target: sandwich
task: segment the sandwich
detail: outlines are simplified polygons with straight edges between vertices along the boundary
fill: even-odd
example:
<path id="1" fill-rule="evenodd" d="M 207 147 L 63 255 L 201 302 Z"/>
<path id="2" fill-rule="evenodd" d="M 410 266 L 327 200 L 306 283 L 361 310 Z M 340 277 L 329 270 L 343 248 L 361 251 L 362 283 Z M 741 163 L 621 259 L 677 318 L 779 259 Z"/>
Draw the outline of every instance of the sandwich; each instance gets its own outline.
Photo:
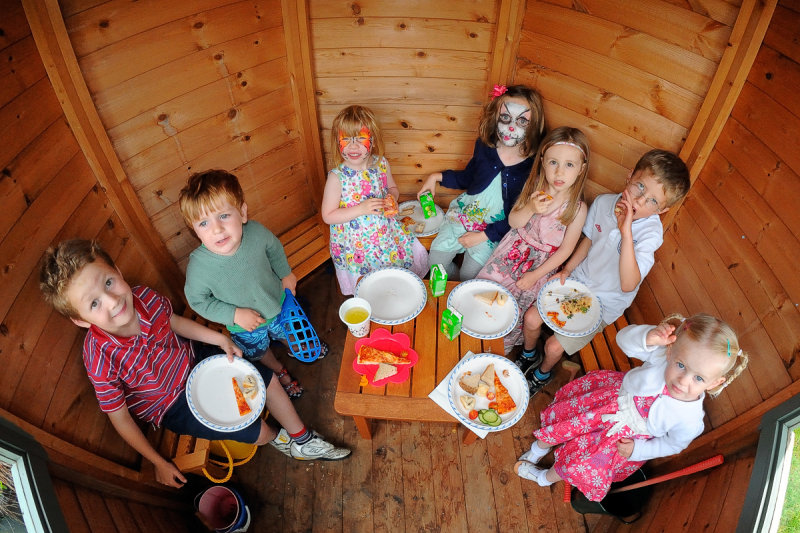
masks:
<path id="1" fill-rule="evenodd" d="M 459 398 L 460 402 L 466 411 L 470 411 L 475 408 L 476 402 L 475 398 L 473 396 L 465 395 L 461 395 Z"/>
<path id="2" fill-rule="evenodd" d="M 259 391 L 258 382 L 254 374 L 249 374 L 243 379 L 242 384 L 242 391 L 246 399 L 251 400 L 255 400 L 257 396 Z"/>
<path id="3" fill-rule="evenodd" d="M 474 297 L 477 300 L 490 306 L 496 303 L 500 306 L 504 306 L 508 300 L 508 295 L 503 291 L 498 290 L 496 291 L 487 291 L 475 294 Z"/>
<path id="4" fill-rule="evenodd" d="M 480 376 L 471 372 L 467 371 L 459 378 L 459 384 L 463 390 L 465 390 L 467 393 L 474 394 L 477 392 L 480 380 Z"/>
<path id="5" fill-rule="evenodd" d="M 388 364 L 382 363 L 378 363 L 378 369 L 374 375 L 373 382 L 375 382 L 390 377 L 397 374 L 398 370 L 395 366 Z"/>

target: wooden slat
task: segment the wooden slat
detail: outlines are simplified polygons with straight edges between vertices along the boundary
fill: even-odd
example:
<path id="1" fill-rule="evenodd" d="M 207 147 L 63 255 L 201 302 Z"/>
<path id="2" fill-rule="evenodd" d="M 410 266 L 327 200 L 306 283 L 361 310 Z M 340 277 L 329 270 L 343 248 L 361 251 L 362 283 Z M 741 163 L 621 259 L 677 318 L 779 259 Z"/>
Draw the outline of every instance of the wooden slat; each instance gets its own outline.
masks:
<path id="1" fill-rule="evenodd" d="M 512 78 L 519 42 L 519 38 L 525 13 L 525 2 L 520 0 L 500 0 L 498 8 L 497 22 L 492 49 L 491 62 L 487 74 L 488 89 L 494 84 L 509 85 Z"/>
<path id="2" fill-rule="evenodd" d="M 341 108 L 355 101 L 372 108 L 374 103 L 398 103 L 418 102 L 428 104 L 467 106 L 472 105 L 476 106 L 484 104 L 485 85 L 482 81 L 468 80 L 429 78 L 406 79 L 380 78 L 371 79 L 368 84 L 361 78 L 324 78 L 320 77 L 315 79 L 319 104 L 336 104 Z"/>
<path id="3" fill-rule="evenodd" d="M 369 76 L 413 77 L 418 78 L 432 77 L 437 78 L 443 77 L 459 79 L 484 80 L 490 59 L 486 52 L 413 47 L 407 48 L 363 48 L 338 47 L 334 48 L 315 48 L 313 54 L 315 76 L 327 78 Z"/>
<path id="4" fill-rule="evenodd" d="M 0 64 L 0 107 L 4 106 L 44 77 L 46 74 L 32 37 L 28 35 L 20 40 L 1 49 L 7 60 Z M 8 23 L 8 18 L 3 21 Z M 9 9 L 5 5 L 3 9 Z M 28 27 L 24 23 L 22 27 Z M 8 16 L 5 11 L 4 17 Z"/>
<path id="5" fill-rule="evenodd" d="M 487 22 L 495 22 L 495 8 L 496 0 L 471 0 L 468 4 L 444 2 L 433 4 L 426 0 L 407 0 L 401 3 L 391 0 L 363 0 L 354 4 L 338 2 L 314 2 L 309 5 L 312 19 L 343 17 L 352 17 L 356 19 L 363 17 L 406 17 L 409 13 L 413 13 L 415 17 L 434 18 Z"/>
<path id="6" fill-rule="evenodd" d="M 382 100 L 371 102 L 367 105 L 376 116 L 383 130 L 397 130 L 401 132 L 407 130 L 419 130 L 466 131 L 472 133 L 473 139 L 477 137 L 477 129 L 481 110 L 478 103 L 472 101 L 465 105 L 454 105 L 451 101 L 444 105 L 434 105 L 422 98 L 419 102 L 412 105 L 399 106 L 395 103 L 386 103 Z M 327 103 L 321 100 L 318 105 L 321 127 L 329 130 L 336 115 L 340 112 L 344 105 L 340 103 Z"/>

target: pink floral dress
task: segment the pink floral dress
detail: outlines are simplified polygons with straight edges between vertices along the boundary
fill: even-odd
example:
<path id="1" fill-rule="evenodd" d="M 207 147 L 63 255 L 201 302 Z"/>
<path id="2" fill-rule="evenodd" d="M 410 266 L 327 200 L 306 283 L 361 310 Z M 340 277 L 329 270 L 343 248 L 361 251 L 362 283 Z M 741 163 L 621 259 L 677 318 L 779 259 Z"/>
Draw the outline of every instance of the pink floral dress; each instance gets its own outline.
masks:
<path id="1" fill-rule="evenodd" d="M 534 270 L 546 261 L 561 246 L 567 228 L 559 219 L 569 203 L 565 202 L 558 208 L 547 214 L 532 216 L 524 227 L 511 229 L 502 239 L 483 268 L 476 277 L 496 281 L 505 287 L 514 295 L 520 310 L 520 319 L 517 325 L 503 340 L 506 353 L 522 340 L 522 317 L 535 300 L 540 289 L 556 269 L 542 276 L 531 289 L 523 291 L 516 286 L 516 282 L 527 272 Z"/>
<path id="2" fill-rule="evenodd" d="M 553 401 L 541 414 L 541 428 L 533 432 L 535 437 L 552 446 L 561 444 L 555 451 L 554 470 L 566 481 L 579 489 L 590 501 L 600 501 L 605 497 L 612 482 L 622 481 L 638 469 L 645 461 L 630 461 L 617 453 L 616 442 L 622 438 L 633 438 L 648 439 L 650 435 L 637 435 L 626 425 L 620 431 L 610 436 L 605 434 L 615 423 L 602 421 L 602 415 L 617 413 L 617 398 L 625 373 L 605 370 L 591 372 L 580 378 L 569 382 L 557 391 Z M 634 397 L 636 409 L 645 420 L 653 403 L 658 396 Z M 661 395 L 667 394 L 666 387 Z"/>
<path id="3" fill-rule="evenodd" d="M 330 224 L 330 253 L 336 268 L 355 274 L 366 274 L 379 268 L 390 266 L 411 268 L 413 261 L 412 247 L 415 237 L 410 234 L 409 230 L 394 218 L 377 215 L 363 215 L 344 223 Z M 332 171 L 339 178 L 341 186 L 341 198 L 339 207 L 352 207 L 369 198 L 383 198 L 388 196 L 386 159 L 382 157 L 378 160 L 374 160 L 367 170 L 357 171 L 342 163 Z"/>

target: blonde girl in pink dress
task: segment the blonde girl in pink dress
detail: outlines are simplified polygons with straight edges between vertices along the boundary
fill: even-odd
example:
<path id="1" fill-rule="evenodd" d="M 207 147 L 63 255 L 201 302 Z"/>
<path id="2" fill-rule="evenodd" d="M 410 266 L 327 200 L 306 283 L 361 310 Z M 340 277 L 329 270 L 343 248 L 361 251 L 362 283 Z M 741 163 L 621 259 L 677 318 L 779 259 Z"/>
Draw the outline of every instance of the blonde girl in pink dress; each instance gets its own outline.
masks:
<path id="1" fill-rule="evenodd" d="M 587 137 L 577 128 L 561 127 L 553 130 L 544 138 L 537 152 L 531 173 L 509 215 L 510 230 L 503 238 L 476 278 L 496 280 L 514 295 L 522 316 L 534 302 L 541 286 L 568 258 L 578 242 L 587 213 L 586 204 L 581 200 L 589 164 L 589 147 Z M 521 322 L 504 339 L 505 353 L 509 352 L 522 338 Z"/>

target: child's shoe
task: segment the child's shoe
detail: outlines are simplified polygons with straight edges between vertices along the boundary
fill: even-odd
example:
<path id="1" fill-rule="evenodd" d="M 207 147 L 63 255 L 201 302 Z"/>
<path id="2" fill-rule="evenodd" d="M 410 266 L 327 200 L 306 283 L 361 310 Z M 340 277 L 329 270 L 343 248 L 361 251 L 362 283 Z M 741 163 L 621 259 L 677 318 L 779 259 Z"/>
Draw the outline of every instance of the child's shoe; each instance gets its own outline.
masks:
<path id="1" fill-rule="evenodd" d="M 539 441 L 534 441 L 531 445 L 530 450 L 524 453 L 519 457 L 519 461 L 525 461 L 535 465 L 540 460 L 549 453 L 550 447 L 544 449 L 540 447 L 537 443 Z"/>
<path id="2" fill-rule="evenodd" d="M 540 391 L 545 385 L 551 381 L 552 377 L 552 371 L 545 374 L 539 372 L 539 366 L 527 368 L 529 369 L 525 371 L 525 376 L 527 380 L 529 388 L 529 394 L 531 398 Z"/>
<path id="3" fill-rule="evenodd" d="M 299 460 L 321 460 L 334 461 L 343 459 L 347 457 L 351 454 L 351 450 L 344 448 L 338 448 L 324 440 L 318 433 L 312 431 L 312 438 L 301 445 L 292 440 L 290 451 L 293 458 Z"/>
<path id="4" fill-rule="evenodd" d="M 524 349 L 514 362 L 514 364 L 520 368 L 524 374 L 530 367 L 538 367 L 542 361 L 542 356 L 535 348 L 529 352 L 525 351 Z"/>
<path id="5" fill-rule="evenodd" d="M 291 450 L 291 446 L 292 440 L 287 431 L 283 428 L 281 428 L 277 436 L 269 443 L 275 448 L 285 455 L 291 457 L 292 457 Z"/>
<path id="6" fill-rule="evenodd" d="M 515 472 L 521 477 L 535 482 L 542 487 L 546 487 L 552 485 L 554 482 L 547 480 L 546 475 L 548 470 L 535 467 L 532 463 L 523 460 L 516 463 L 514 467 Z"/>

